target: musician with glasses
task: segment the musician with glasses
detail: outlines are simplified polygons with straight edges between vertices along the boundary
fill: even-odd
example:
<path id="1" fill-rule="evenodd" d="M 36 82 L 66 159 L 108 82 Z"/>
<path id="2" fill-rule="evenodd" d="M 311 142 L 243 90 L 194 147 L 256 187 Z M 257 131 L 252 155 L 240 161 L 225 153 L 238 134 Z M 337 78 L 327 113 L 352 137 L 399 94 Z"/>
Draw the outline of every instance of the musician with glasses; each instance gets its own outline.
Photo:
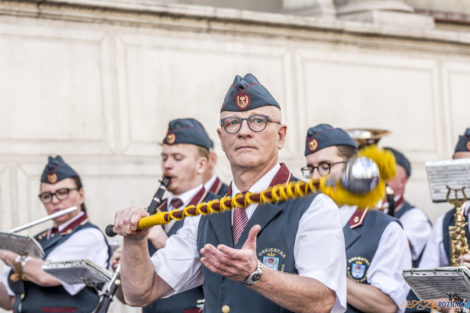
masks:
<path id="1" fill-rule="evenodd" d="M 411 257 L 406 236 L 401 226 L 394 218 L 369 208 L 359 208 L 355 206 L 342 206 L 340 210 L 346 247 L 347 269 L 347 312 L 403 312 L 403 304 L 406 300 L 409 289 L 401 274 L 403 268 L 411 268 Z M 357 143 L 343 130 L 327 124 L 320 124 L 307 130 L 305 153 L 307 165 L 301 169 L 304 176 L 308 179 L 324 176 L 339 177 L 348 159 L 355 156 L 357 151 Z"/>
<path id="2" fill-rule="evenodd" d="M 146 214 L 145 210 L 134 208 L 123 210 L 116 214 L 114 226 L 117 232 L 125 237 L 121 262 L 124 295 L 131 305 L 139 305 L 203 284 L 205 300 L 204 312 L 248 312 L 253 313 L 270 312 L 343 312 L 346 306 L 345 263 L 344 241 L 338 208 L 330 198 L 322 194 L 313 194 L 306 197 L 275 204 L 251 204 L 246 209 L 236 208 L 216 214 L 187 218 L 181 231 L 167 240 L 165 247 L 149 258 L 145 240 L 148 230 L 136 231 L 138 220 Z M 281 123 L 280 106 L 266 88 L 250 73 L 242 77 L 237 75 L 226 96 L 221 109 L 218 133 L 224 151 L 230 163 L 233 178 L 227 194 L 232 196 L 242 191 L 259 192 L 273 185 L 285 184 L 295 178 L 286 166 L 278 163 L 278 152 L 285 144 L 287 126 Z"/>
<path id="3" fill-rule="evenodd" d="M 98 303 L 99 297 L 95 289 L 87 287 L 83 284 L 69 285 L 58 280 L 40 269 L 43 263 L 49 261 L 63 261 L 81 259 L 88 259 L 103 267 L 107 267 L 110 254 L 110 250 L 103 233 L 95 226 L 89 222 L 84 201 L 84 192 L 79 175 L 60 156 L 50 157 L 41 177 L 40 192 L 39 197 L 49 215 L 71 207 L 76 206 L 77 210 L 53 219 L 53 226 L 35 236 L 45 252 L 45 259 L 41 259 L 27 256 L 21 256 L 11 251 L 0 250 L 0 258 L 7 266 L 3 274 L 0 286 L 0 306 L 8 310 L 12 309 L 16 312 L 73 312 L 88 313 L 92 311 Z"/>

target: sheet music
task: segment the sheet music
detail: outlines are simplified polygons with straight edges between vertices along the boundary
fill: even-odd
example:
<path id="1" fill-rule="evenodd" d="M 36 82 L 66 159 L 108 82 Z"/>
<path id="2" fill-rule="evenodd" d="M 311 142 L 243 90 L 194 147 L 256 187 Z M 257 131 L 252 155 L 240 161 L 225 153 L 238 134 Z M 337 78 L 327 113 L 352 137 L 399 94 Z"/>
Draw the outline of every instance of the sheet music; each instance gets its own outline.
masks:
<path id="1" fill-rule="evenodd" d="M 10 233 L 0 232 L 0 249 L 8 250 L 24 255 L 30 255 L 28 256 L 43 258 L 45 254 L 41 246 L 34 238 L 29 236 Z"/>
<path id="2" fill-rule="evenodd" d="M 470 197 L 470 159 L 459 159 L 455 160 L 435 161 L 426 162 L 425 166 L 427 174 L 431 197 L 432 201 L 436 203 L 441 202 L 446 202 L 447 189 L 446 186 L 456 189 L 466 187 L 465 191 L 468 197 Z M 463 199 L 462 193 L 459 193 L 459 200 Z M 455 195 L 452 191 L 450 196 L 452 200 Z"/>
<path id="3" fill-rule="evenodd" d="M 428 269 L 408 269 L 403 271 L 403 277 L 418 297 L 423 300 L 447 299 L 451 294 L 459 296 L 462 299 L 470 299 L 470 271 L 465 267 L 444 267 L 446 268 Z"/>
<path id="4" fill-rule="evenodd" d="M 42 269 L 46 272 L 57 278 L 59 280 L 68 284 L 79 284 L 84 283 L 90 286 L 95 286 L 100 283 L 106 283 L 111 279 L 112 273 L 91 261 L 89 260 L 72 260 L 68 261 L 48 262 L 43 264 Z"/>

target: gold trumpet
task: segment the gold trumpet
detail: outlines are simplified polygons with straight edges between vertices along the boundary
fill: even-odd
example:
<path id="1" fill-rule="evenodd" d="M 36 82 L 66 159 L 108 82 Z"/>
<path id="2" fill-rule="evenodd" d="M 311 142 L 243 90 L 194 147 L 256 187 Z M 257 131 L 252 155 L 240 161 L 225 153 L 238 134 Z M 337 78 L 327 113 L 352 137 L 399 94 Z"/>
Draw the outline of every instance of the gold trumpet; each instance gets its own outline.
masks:
<path id="1" fill-rule="evenodd" d="M 360 149 L 367 146 L 373 145 L 377 145 L 382 138 L 383 137 L 390 134 L 390 131 L 382 129 L 368 128 L 350 128 L 345 130 L 357 143 Z"/>

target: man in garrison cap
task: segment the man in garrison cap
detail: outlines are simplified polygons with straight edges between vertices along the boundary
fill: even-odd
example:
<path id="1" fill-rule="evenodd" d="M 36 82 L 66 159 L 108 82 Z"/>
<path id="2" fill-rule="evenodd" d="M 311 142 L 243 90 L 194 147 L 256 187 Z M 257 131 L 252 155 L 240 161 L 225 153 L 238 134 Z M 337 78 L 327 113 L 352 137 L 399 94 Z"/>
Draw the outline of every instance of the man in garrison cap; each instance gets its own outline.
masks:
<path id="1" fill-rule="evenodd" d="M 105 268 L 108 266 L 108 260 L 110 256 L 110 249 L 102 232 L 88 220 L 84 202 L 84 192 L 80 176 L 60 156 L 50 157 L 41 177 L 40 192 L 39 197 L 49 215 L 71 207 L 78 207 L 75 211 L 53 219 L 53 226 L 40 233 L 34 237 L 41 245 L 45 253 L 44 259 L 18 254 L 12 251 L 0 250 L 0 257 L 7 266 L 0 284 L 0 306 L 8 310 L 12 309 L 16 312 L 74 312 L 87 313 L 92 311 L 97 306 L 99 298 L 96 289 L 88 287 L 84 284 L 70 285 L 58 280 L 41 269 L 42 264 L 47 261 L 62 261 L 82 259 L 87 259 Z"/>
<path id="2" fill-rule="evenodd" d="M 205 298 L 204 312 L 267 312 L 343 312 L 346 306 L 345 262 L 344 241 L 338 208 L 331 199 L 321 193 L 276 204 L 250 205 L 245 209 L 238 208 L 220 213 L 186 219 L 184 230 L 169 238 L 165 247 L 149 258 L 146 248 L 146 237 L 148 230 L 136 231 L 137 220 L 146 215 L 144 210 L 133 208 L 118 212 L 115 217 L 115 225 L 117 232 L 124 236 L 124 248 L 121 263 L 123 280 L 128 282 L 122 287 L 127 301 L 133 305 L 140 305 L 202 284 Z M 287 167 L 278 163 L 278 152 L 285 144 L 287 127 L 281 122 L 281 111 L 278 103 L 264 86 L 250 73 L 243 77 L 237 75 L 222 104 L 218 132 L 222 147 L 230 163 L 233 178 L 227 194 L 232 196 L 243 191 L 258 193 L 275 184 L 285 184 L 295 179 Z"/>
<path id="3" fill-rule="evenodd" d="M 444 215 L 438 218 L 432 230 L 431 235 L 428 241 L 419 265 L 422 268 L 433 268 L 450 266 L 450 248 L 449 227 L 455 225 L 454 214 L 456 209 L 451 209 Z M 459 137 L 454 150 L 453 159 L 470 159 L 470 128 L 467 128 L 464 134 Z M 461 259 L 461 264 L 470 268 L 470 255 L 466 254 Z M 468 215 L 470 207 L 470 201 L 467 201 L 464 205 L 464 213 L 468 221 Z M 468 242 L 470 242 L 470 233 L 468 227 L 465 230 Z"/>
<path id="4" fill-rule="evenodd" d="M 403 312 L 402 304 L 406 299 L 409 289 L 401 274 L 403 268 L 411 268 L 411 260 L 406 235 L 399 223 L 393 218 L 371 208 L 362 208 L 344 205 L 340 209 L 346 248 L 347 272 L 347 312 Z M 305 154 L 307 165 L 301 169 L 306 178 L 319 178 L 323 176 L 336 177 L 340 175 L 348 159 L 356 155 L 358 145 L 342 128 L 335 128 L 328 124 L 320 124 L 308 129 L 306 139 Z"/>

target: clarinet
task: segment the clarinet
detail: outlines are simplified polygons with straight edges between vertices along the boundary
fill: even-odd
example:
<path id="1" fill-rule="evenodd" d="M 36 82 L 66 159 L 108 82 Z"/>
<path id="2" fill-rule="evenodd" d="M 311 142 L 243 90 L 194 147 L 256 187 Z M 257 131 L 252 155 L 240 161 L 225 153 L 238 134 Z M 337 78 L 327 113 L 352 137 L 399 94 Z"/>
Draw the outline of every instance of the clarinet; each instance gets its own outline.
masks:
<path id="1" fill-rule="evenodd" d="M 111 280 L 105 285 L 105 289 L 101 293 L 99 302 L 93 313 L 105 313 L 107 312 L 115 294 L 118 288 L 121 283 L 120 278 L 120 265 L 118 265 L 114 274 Z M 162 202 L 163 195 L 171 179 L 165 176 L 160 182 L 161 183 L 154 196 L 151 201 L 150 205 L 148 206 L 147 211 L 150 215 L 155 214 L 158 207 Z M 108 227 L 111 226 L 111 230 L 113 235 L 115 235 L 114 231 L 112 231 L 112 225 L 108 225 L 105 232 L 109 235 Z"/>

